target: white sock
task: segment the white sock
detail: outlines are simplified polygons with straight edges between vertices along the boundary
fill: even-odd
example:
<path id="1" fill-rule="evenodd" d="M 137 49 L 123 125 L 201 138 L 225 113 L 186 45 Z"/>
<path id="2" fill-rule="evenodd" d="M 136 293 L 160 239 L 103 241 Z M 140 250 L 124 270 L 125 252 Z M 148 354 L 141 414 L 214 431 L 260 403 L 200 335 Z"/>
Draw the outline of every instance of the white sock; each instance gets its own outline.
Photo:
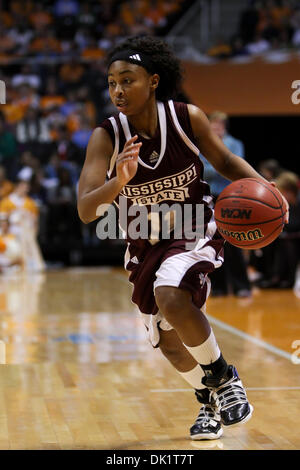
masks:
<path id="1" fill-rule="evenodd" d="M 197 366 L 191 370 L 187 372 L 177 372 L 181 375 L 183 379 L 189 383 L 194 389 L 204 389 L 205 387 L 202 383 L 202 379 L 205 375 L 203 371 L 199 365 L 195 365 Z"/>
<path id="2" fill-rule="evenodd" d="M 221 353 L 217 343 L 212 329 L 210 335 L 206 341 L 198 346 L 192 347 L 185 345 L 185 346 L 190 353 L 198 363 L 204 365 L 208 365 L 216 361 L 220 357 Z"/>

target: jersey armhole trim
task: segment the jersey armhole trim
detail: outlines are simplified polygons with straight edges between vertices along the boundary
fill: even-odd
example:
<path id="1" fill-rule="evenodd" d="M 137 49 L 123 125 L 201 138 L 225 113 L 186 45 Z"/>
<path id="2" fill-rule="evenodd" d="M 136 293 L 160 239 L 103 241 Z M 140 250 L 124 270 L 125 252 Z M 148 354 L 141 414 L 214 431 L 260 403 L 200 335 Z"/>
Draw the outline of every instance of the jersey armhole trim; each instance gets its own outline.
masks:
<path id="1" fill-rule="evenodd" d="M 198 156 L 199 156 L 200 151 L 189 138 L 184 131 L 181 126 L 177 117 L 177 116 L 174 104 L 172 100 L 169 100 L 168 103 L 172 118 L 177 131 L 180 136 L 187 146 Z"/>
<path id="2" fill-rule="evenodd" d="M 115 138 L 115 142 L 114 151 L 112 156 L 110 160 L 110 166 L 108 172 L 107 170 L 108 177 L 110 177 L 115 165 L 116 160 L 119 153 L 119 130 L 116 121 L 114 117 L 110 117 L 109 119 L 112 125 L 114 132 Z"/>

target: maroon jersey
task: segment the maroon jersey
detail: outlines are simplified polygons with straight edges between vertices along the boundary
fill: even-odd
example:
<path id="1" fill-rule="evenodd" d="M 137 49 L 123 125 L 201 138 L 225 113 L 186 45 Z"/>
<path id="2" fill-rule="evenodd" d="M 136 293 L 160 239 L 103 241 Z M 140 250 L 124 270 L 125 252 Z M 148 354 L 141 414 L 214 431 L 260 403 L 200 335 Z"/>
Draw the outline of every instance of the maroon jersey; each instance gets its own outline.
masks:
<path id="1" fill-rule="evenodd" d="M 140 150 L 137 173 L 124 187 L 120 194 L 126 201 L 128 210 L 131 205 L 137 205 L 146 207 L 149 214 L 149 225 L 148 230 L 150 242 L 154 244 L 156 240 L 162 240 L 160 226 L 153 230 L 153 223 L 160 225 L 159 220 L 151 218 L 151 206 L 164 204 L 170 206 L 178 203 L 184 209 L 184 204 L 190 204 L 192 212 L 192 229 L 196 230 L 196 219 L 195 208 L 196 204 L 204 204 L 204 235 L 213 216 L 212 201 L 208 184 L 203 181 L 203 165 L 199 157 L 200 150 L 196 147 L 190 122 L 187 105 L 183 103 L 178 103 L 171 101 L 164 103 L 158 102 L 158 115 L 159 123 L 155 136 L 149 140 L 139 134 L 139 139 L 143 144 Z M 122 150 L 126 141 L 138 133 L 131 125 L 124 114 L 120 113 L 116 116 L 109 118 L 100 125 L 109 132 L 115 147 L 107 177 L 111 178 L 116 175 L 115 163 L 117 156 Z M 133 239 L 126 233 L 126 238 L 128 242 L 136 244 L 141 242 Z M 127 221 L 129 225 L 133 217 L 129 216 Z M 154 233 L 157 238 L 153 240 L 150 235 Z M 173 237 L 171 225 L 170 239 Z M 115 202 L 119 205 L 119 196 Z M 126 227 L 122 227 L 126 231 Z"/>

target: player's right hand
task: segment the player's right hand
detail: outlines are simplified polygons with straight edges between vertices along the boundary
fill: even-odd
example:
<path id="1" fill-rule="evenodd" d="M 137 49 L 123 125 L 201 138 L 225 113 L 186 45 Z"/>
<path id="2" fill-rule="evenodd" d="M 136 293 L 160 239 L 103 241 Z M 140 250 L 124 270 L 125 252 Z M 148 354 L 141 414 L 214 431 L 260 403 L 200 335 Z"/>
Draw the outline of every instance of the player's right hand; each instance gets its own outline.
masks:
<path id="1" fill-rule="evenodd" d="M 116 162 L 116 176 L 119 183 L 123 186 L 127 184 L 135 175 L 137 171 L 138 165 L 138 159 L 140 148 L 142 144 L 141 142 L 136 142 L 138 136 L 136 135 L 129 139 L 125 144 L 122 152 L 118 156 Z"/>
<path id="2" fill-rule="evenodd" d="M 285 208 L 284 219 L 283 223 L 288 224 L 289 222 L 289 204 L 287 200 L 278 188 L 276 183 L 275 181 L 271 181 L 270 184 L 277 189 L 280 193 L 284 203 Z"/>

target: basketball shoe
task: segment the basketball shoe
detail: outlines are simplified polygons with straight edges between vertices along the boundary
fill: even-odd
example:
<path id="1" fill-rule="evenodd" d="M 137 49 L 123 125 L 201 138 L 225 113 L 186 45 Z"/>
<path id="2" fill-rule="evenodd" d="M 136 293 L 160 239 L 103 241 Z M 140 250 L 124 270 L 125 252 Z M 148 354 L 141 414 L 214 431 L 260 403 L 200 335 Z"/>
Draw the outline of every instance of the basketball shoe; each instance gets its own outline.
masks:
<path id="1" fill-rule="evenodd" d="M 224 426 L 231 426 L 236 424 L 245 423 L 251 418 L 253 411 L 253 406 L 249 404 L 245 390 L 239 377 L 236 369 L 233 365 L 229 365 L 227 371 L 223 376 L 218 378 L 211 376 L 207 376 L 202 379 L 204 385 L 211 391 L 211 395 L 220 414 L 221 422 Z"/>
<path id="2" fill-rule="evenodd" d="M 196 440 L 203 440 L 207 439 L 209 440 L 216 439 L 220 438 L 223 433 L 221 425 L 221 421 L 220 414 L 214 400 L 211 395 L 211 393 L 207 388 L 202 390 L 196 390 L 195 393 L 198 401 L 204 405 L 201 408 L 197 418 L 194 424 L 190 429 L 190 435 L 191 439 Z"/>

